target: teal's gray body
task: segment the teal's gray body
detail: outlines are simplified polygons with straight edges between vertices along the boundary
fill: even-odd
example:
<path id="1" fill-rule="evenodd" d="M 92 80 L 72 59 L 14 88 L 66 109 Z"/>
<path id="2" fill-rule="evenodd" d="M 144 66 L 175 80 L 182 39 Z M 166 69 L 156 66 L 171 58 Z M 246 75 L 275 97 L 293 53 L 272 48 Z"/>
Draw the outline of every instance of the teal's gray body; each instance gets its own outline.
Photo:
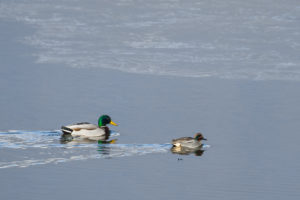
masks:
<path id="1" fill-rule="evenodd" d="M 173 139 L 172 142 L 173 146 L 177 147 L 181 147 L 196 148 L 202 146 L 201 140 L 206 140 L 202 135 L 201 133 L 197 133 L 194 138 L 190 137 L 182 137 L 177 139 Z"/>
<path id="2" fill-rule="evenodd" d="M 180 146 L 192 148 L 196 148 L 202 145 L 201 141 L 198 141 L 191 137 L 184 137 L 180 138 L 172 140 L 172 144 L 175 146 Z"/>

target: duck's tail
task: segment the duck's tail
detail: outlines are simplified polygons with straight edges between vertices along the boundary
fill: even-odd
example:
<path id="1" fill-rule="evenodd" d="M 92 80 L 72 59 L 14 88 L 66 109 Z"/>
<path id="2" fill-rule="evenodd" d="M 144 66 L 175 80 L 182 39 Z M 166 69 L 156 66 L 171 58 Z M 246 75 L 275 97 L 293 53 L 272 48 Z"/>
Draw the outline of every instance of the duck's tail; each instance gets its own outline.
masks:
<path id="1" fill-rule="evenodd" d="M 65 126 L 63 126 L 62 125 L 61 130 L 63 133 L 64 134 L 70 134 L 74 131 L 73 130 Z"/>

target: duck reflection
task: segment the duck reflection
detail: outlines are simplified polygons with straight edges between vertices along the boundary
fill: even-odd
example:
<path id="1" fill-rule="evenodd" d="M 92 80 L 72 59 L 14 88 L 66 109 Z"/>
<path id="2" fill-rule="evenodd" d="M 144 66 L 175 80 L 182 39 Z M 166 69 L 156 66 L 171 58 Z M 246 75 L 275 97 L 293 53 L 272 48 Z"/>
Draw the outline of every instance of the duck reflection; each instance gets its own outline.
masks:
<path id="1" fill-rule="evenodd" d="M 111 146 L 107 145 L 100 145 L 103 144 L 112 144 L 116 142 L 113 140 L 109 141 L 105 141 L 108 142 L 113 142 L 111 143 L 102 143 L 103 141 L 99 143 L 98 148 L 97 150 L 99 154 L 106 155 L 110 155 L 111 151 Z"/>
<path id="2" fill-rule="evenodd" d="M 107 137 L 103 136 L 95 137 L 82 137 L 80 136 L 74 137 L 70 134 L 63 134 L 60 139 L 60 143 L 63 144 L 79 145 L 82 144 L 112 144 L 116 142 L 116 139 L 112 140 L 107 140 Z"/>
<path id="3" fill-rule="evenodd" d="M 186 155 L 194 154 L 196 156 L 202 156 L 205 150 L 202 149 L 202 146 L 195 148 L 191 148 L 179 146 L 173 146 L 171 149 L 171 151 L 173 154 Z"/>

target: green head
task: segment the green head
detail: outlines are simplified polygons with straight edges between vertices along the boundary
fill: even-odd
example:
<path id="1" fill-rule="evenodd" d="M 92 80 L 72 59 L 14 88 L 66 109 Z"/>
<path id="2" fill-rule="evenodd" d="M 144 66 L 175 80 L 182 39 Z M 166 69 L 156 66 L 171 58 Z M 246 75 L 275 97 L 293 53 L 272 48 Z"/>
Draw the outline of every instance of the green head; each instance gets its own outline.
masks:
<path id="1" fill-rule="evenodd" d="M 98 125 L 99 127 L 104 126 L 108 125 L 106 124 L 111 124 L 117 126 L 117 124 L 110 120 L 112 119 L 107 115 L 103 115 L 99 117 L 98 121 Z"/>
<path id="2" fill-rule="evenodd" d="M 203 140 L 207 140 L 206 137 L 205 139 L 201 133 L 196 133 L 194 137 L 195 139 L 195 140 L 199 141 Z"/>

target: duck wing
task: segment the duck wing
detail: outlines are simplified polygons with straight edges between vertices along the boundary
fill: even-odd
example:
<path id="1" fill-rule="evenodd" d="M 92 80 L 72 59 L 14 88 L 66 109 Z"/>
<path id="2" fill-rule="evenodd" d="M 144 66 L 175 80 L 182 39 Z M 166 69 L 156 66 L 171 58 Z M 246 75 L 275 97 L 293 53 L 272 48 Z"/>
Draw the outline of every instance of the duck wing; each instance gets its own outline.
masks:
<path id="1" fill-rule="evenodd" d="M 174 143 L 183 142 L 193 142 L 194 138 L 190 137 L 180 137 L 182 138 L 173 139 L 172 141 L 173 145 Z"/>
<path id="2" fill-rule="evenodd" d="M 72 134 L 73 131 L 88 130 L 94 130 L 98 128 L 98 126 L 87 122 L 80 122 L 82 123 L 72 124 L 74 125 L 62 126 L 61 128 L 61 132 L 62 130 L 63 134 Z"/>
<path id="3" fill-rule="evenodd" d="M 66 127 L 73 130 L 74 131 L 78 131 L 82 129 L 91 130 L 97 129 L 98 127 L 97 125 L 86 122 L 80 122 L 82 123 L 77 123 L 72 125 L 64 126 Z"/>

